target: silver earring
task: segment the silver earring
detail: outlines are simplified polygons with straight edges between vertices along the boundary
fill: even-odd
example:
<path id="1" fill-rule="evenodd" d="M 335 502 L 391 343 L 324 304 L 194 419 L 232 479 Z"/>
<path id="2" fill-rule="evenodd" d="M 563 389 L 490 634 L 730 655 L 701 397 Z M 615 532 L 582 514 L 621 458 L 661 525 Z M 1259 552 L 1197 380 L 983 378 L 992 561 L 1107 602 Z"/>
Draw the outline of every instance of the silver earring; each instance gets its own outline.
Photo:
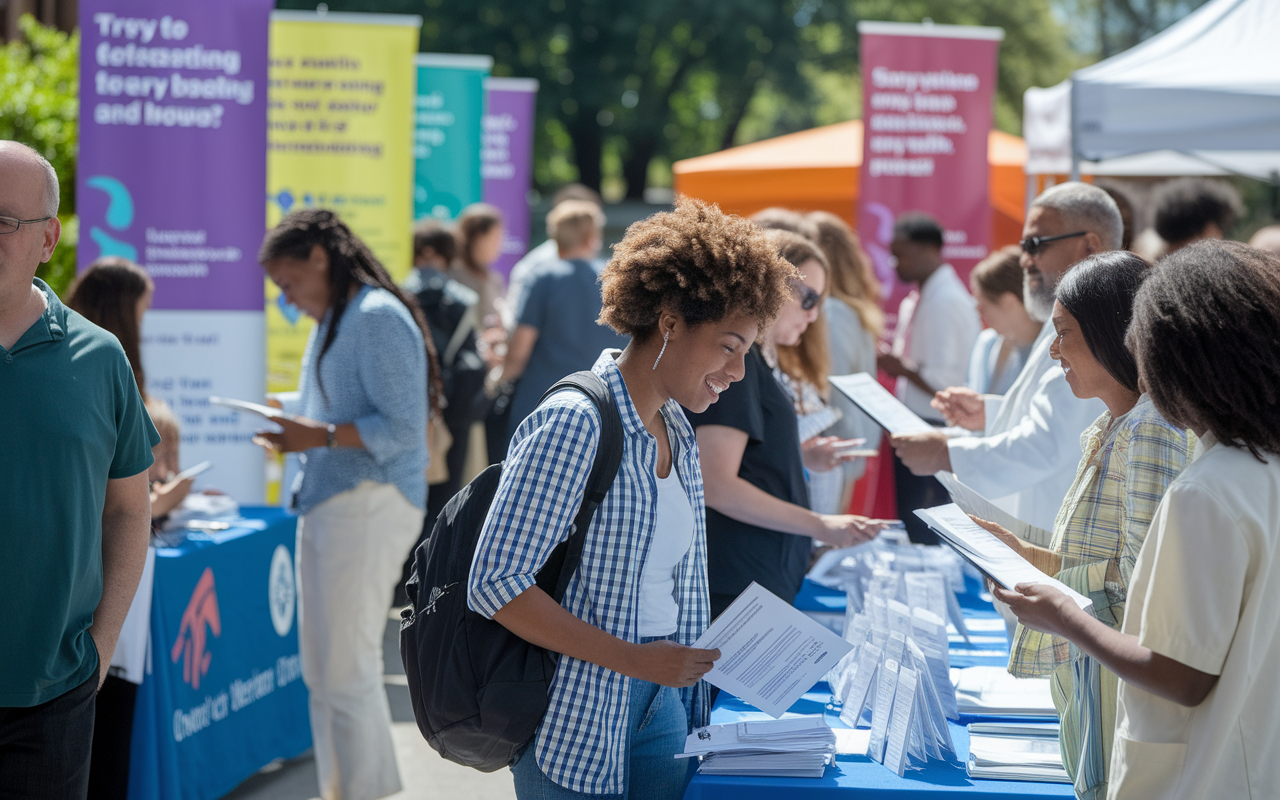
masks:
<path id="1" fill-rule="evenodd" d="M 664 335 L 664 342 L 659 354 L 652 368 L 655 371 L 664 353 L 669 339 L 670 331 L 667 331 Z"/>

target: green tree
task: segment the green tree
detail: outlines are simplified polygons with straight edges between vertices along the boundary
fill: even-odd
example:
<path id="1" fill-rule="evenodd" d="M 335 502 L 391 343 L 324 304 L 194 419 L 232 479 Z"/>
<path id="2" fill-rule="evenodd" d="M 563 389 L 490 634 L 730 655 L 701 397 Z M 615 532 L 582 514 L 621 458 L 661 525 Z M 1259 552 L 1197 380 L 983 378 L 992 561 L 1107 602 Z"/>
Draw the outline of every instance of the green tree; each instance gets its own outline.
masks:
<path id="1" fill-rule="evenodd" d="M 78 133 L 78 32 L 69 35 L 42 25 L 28 14 L 19 19 L 20 38 L 0 47 L 0 138 L 24 143 L 34 148 L 50 161 L 57 172 L 61 188 L 59 215 L 64 224 L 64 234 L 50 262 L 41 266 L 38 275 L 61 295 L 75 276 L 75 251 L 78 227 L 75 223 L 75 169 Z"/>
<path id="2" fill-rule="evenodd" d="M 444 0 L 330 0 L 330 9 L 423 14 L 421 48 L 428 51 L 490 54 L 495 58 L 494 74 L 535 77 L 540 80 L 534 178 L 543 185 L 574 177 L 597 188 L 609 176 L 620 180 L 628 197 L 640 197 L 656 166 L 754 139 L 858 116 L 860 112 L 856 20 L 869 19 L 918 22 L 928 16 L 940 23 L 999 25 L 1007 32 L 1001 48 L 996 124 L 1012 132 L 1020 131 L 1022 91 L 1030 85 L 1050 85 L 1064 78 L 1076 63 L 1064 30 L 1046 0 L 760 0 L 474 0 L 462 4 Z M 311 8 L 311 0 L 281 0 L 281 6 Z"/>
<path id="3" fill-rule="evenodd" d="M 1078 51 L 1096 59 L 1104 59 L 1128 49 L 1153 36 L 1204 4 L 1208 0 L 1058 0 L 1062 15 L 1075 21 L 1073 44 Z"/>

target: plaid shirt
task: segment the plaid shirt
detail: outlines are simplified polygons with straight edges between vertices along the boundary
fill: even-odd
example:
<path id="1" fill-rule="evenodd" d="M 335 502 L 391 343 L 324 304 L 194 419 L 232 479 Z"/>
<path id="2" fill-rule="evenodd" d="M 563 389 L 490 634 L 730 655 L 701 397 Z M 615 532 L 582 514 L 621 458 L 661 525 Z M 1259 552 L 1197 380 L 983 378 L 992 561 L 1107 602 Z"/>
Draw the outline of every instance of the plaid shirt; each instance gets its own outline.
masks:
<path id="1" fill-rule="evenodd" d="M 519 425 L 474 556 L 468 588 L 469 607 L 488 618 L 535 583 L 535 576 L 556 545 L 567 539 L 599 443 L 600 417 L 593 403 L 576 391 L 562 391 L 547 400 Z M 592 369 L 612 388 L 623 423 L 624 454 L 616 479 L 594 517 L 585 543 L 582 564 L 569 584 L 562 605 L 575 616 L 625 641 L 638 642 L 642 574 L 655 530 L 657 497 L 657 442 L 642 424 L 614 360 L 615 351 L 605 351 Z M 630 682 L 624 675 L 582 660 L 561 656 L 550 692 L 550 705 L 534 739 L 537 764 L 550 779 L 570 790 L 594 794 L 623 794 L 628 750 L 627 727 Z M 679 607 L 676 642 L 691 646 L 709 625 L 703 485 L 694 433 L 678 404 L 671 400 L 661 409 L 671 441 L 674 465 L 692 507 L 695 527 L 690 550 L 676 568 L 675 592 Z M 705 683 L 681 691 L 693 725 L 706 725 Z"/>
<path id="2" fill-rule="evenodd" d="M 1062 567 L 1056 578 L 1094 601 L 1093 614 L 1117 630 L 1123 620 L 1127 586 L 1154 513 L 1170 483 L 1184 470 L 1194 446 L 1194 436 L 1167 423 L 1144 393 L 1132 410 L 1112 425 L 1110 413 L 1105 411 L 1081 436 L 1082 458 L 1074 481 L 1055 520 L 1052 549 L 1062 556 Z M 1106 771 L 1115 724 L 1117 689 L 1116 676 L 1065 640 L 1017 626 L 1008 672 L 1023 677 L 1052 675 L 1051 689 L 1061 722 L 1060 745 L 1064 766 L 1075 784 L 1077 798 L 1097 800 L 1106 794 Z"/>

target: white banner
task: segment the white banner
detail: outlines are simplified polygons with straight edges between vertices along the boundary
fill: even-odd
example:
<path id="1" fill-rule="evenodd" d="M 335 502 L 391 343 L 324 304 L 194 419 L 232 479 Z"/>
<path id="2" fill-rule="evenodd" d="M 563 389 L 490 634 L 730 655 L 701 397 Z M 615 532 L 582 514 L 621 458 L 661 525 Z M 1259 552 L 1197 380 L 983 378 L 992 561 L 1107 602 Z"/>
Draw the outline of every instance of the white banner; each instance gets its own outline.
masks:
<path id="1" fill-rule="evenodd" d="M 196 478 L 195 489 L 217 488 L 243 505 L 258 505 L 264 502 L 265 452 L 250 441 L 255 431 L 270 427 L 268 422 L 256 415 L 208 405 L 208 397 L 214 395 L 262 402 L 265 395 L 265 313 L 257 311 L 149 310 L 143 319 L 142 358 L 146 370 L 147 392 L 168 402 L 181 428 L 180 464 L 184 469 L 209 459 L 214 467 Z"/>

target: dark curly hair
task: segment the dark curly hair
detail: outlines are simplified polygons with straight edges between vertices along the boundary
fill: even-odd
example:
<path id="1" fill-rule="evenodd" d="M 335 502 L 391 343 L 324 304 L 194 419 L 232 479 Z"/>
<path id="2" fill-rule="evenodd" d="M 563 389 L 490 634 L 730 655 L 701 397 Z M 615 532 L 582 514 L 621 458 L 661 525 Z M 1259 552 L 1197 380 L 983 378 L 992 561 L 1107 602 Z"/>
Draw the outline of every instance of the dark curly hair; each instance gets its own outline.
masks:
<path id="1" fill-rule="evenodd" d="M 1247 449 L 1264 463 L 1263 453 L 1280 455 L 1280 361 L 1274 352 L 1280 339 L 1280 258 L 1237 242 L 1216 240 L 1197 242 L 1157 262 L 1137 294 L 1127 341 L 1137 360 L 1142 384 L 1158 410 L 1174 425 L 1212 432 L 1223 445 Z"/>
<path id="2" fill-rule="evenodd" d="M 673 211 L 657 213 L 630 226 L 601 275 L 603 305 L 599 321 L 641 343 L 654 334 L 662 310 L 676 311 L 689 325 L 699 325 L 739 313 L 755 318 L 762 330 L 770 324 L 791 294 L 790 282 L 800 278 L 796 269 L 779 256 L 758 225 L 740 217 L 723 213 L 718 206 L 687 198 L 679 201 Z"/>
<path id="3" fill-rule="evenodd" d="M 385 268 L 367 247 L 336 214 L 329 210 L 309 208 L 291 212 L 266 234 L 258 255 L 259 264 L 265 264 L 281 257 L 303 260 L 308 259 L 314 246 L 319 245 L 326 251 L 329 261 L 329 292 L 332 317 L 317 359 L 317 367 L 332 344 L 347 306 L 351 287 L 357 283 L 384 289 L 391 293 L 408 309 L 423 336 L 427 355 L 428 377 L 428 405 L 433 415 L 438 413 L 443 395 L 438 357 L 422 311 L 416 300 L 397 286 Z M 317 368 L 317 383 L 326 402 L 327 396 Z"/>
<path id="4" fill-rule="evenodd" d="M 1225 236 L 1243 212 L 1240 196 L 1233 187 L 1223 182 L 1199 178 L 1182 178 L 1166 182 L 1156 190 L 1154 201 L 1156 207 L 1154 225 L 1156 232 L 1166 243 L 1177 244 L 1198 236 L 1210 222 L 1216 224 Z"/>
<path id="5" fill-rule="evenodd" d="M 1088 257 L 1076 265 L 1063 277 L 1055 291 L 1055 298 L 1077 322 L 1089 351 L 1110 376 L 1126 389 L 1135 392 L 1139 391 L 1137 363 L 1125 343 L 1126 332 L 1132 318 L 1134 299 L 1150 267 L 1143 259 L 1127 251 L 1108 251 Z"/>

